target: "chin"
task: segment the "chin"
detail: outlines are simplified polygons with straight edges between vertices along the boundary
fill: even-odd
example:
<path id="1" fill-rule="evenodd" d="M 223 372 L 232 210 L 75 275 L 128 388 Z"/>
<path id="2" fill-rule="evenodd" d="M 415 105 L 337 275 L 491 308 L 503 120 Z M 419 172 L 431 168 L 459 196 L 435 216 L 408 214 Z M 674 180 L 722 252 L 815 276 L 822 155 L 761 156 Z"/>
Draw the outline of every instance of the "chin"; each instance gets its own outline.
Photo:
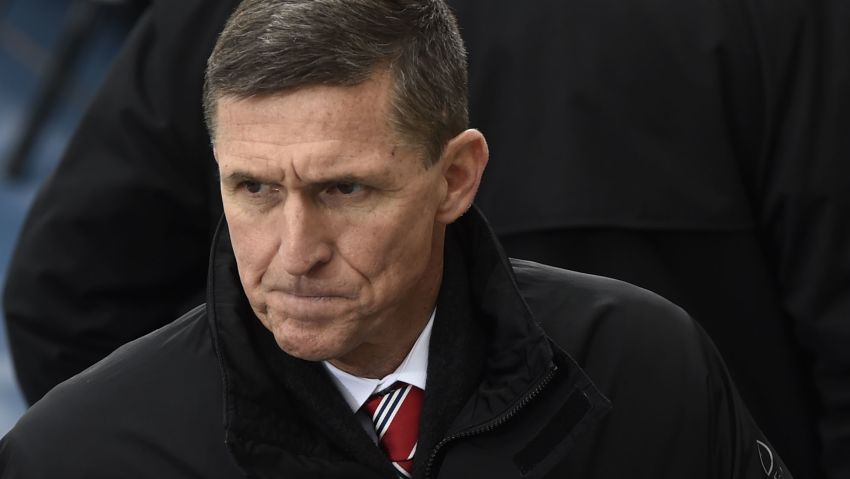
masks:
<path id="1" fill-rule="evenodd" d="M 315 362 L 335 359 L 345 354 L 346 349 L 334 342 L 328 341 L 327 335 L 315 334 L 298 334 L 291 331 L 284 331 L 283 328 L 276 328 L 273 332 L 277 345 L 283 351 L 291 356 L 307 361 Z"/>

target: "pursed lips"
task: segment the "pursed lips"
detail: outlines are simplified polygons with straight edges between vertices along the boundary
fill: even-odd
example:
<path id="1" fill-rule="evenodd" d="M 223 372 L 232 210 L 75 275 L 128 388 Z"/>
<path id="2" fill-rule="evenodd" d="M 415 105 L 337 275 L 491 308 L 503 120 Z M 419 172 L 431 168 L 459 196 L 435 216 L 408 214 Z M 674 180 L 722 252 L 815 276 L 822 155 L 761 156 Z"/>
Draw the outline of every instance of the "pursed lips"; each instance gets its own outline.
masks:
<path id="1" fill-rule="evenodd" d="M 342 292 L 319 290 L 307 290 L 299 289 L 299 290 L 280 288 L 273 288 L 268 291 L 271 293 L 276 293 L 295 298 L 305 300 L 320 300 L 343 299 L 354 299 L 356 295 L 349 294 Z"/>
<path id="2" fill-rule="evenodd" d="M 266 292 L 265 304 L 278 315 L 293 320 L 314 322 L 337 319 L 343 316 L 347 316 L 352 307 L 357 307 L 354 296 L 330 290 L 297 290 L 277 289 Z"/>

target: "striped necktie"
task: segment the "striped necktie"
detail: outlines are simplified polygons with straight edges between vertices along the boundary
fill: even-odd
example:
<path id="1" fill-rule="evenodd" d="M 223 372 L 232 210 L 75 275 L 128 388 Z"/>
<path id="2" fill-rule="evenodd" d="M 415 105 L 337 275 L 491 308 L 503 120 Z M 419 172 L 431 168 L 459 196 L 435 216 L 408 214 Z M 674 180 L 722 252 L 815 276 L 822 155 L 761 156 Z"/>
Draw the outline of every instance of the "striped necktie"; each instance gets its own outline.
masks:
<path id="1" fill-rule="evenodd" d="M 416 451 L 420 415 L 424 393 L 420 388 L 404 383 L 398 382 L 382 393 L 371 396 L 363 406 L 364 410 L 369 414 L 373 421 L 380 446 L 391 462 L 400 478 L 410 478 L 412 473 L 414 455 Z"/>

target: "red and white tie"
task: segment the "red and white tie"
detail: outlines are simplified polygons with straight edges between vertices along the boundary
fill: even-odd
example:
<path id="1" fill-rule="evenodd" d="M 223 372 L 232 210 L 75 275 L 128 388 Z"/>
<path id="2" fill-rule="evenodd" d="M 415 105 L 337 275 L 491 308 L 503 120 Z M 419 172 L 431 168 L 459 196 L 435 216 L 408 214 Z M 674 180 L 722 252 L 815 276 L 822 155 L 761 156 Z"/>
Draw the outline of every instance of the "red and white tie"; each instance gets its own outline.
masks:
<path id="1" fill-rule="evenodd" d="M 378 442 L 401 478 L 410 478 L 412 473 L 414 456 L 416 451 L 420 415 L 424 392 L 420 389 L 411 385 L 399 382 L 381 394 L 374 395 L 362 406 L 370 415 L 375 426 Z"/>

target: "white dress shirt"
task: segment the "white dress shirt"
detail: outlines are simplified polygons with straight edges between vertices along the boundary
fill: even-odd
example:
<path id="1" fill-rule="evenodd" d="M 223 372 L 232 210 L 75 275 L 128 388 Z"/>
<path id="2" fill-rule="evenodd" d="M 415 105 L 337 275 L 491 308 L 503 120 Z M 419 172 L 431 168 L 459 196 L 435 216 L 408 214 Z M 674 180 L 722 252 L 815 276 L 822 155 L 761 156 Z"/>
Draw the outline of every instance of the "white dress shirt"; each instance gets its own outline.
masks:
<path id="1" fill-rule="evenodd" d="M 405 358 L 395 371 L 380 379 L 364 378 L 352 375 L 334 366 L 328 361 L 321 362 L 330 373 L 333 381 L 341 393 L 343 397 L 364 428 L 376 443 L 377 439 L 371 418 L 360 410 L 370 396 L 387 388 L 399 381 L 416 386 L 424 391 L 426 386 L 428 357 L 431 332 L 436 312 L 436 308 L 432 313 L 428 322 Z"/>

